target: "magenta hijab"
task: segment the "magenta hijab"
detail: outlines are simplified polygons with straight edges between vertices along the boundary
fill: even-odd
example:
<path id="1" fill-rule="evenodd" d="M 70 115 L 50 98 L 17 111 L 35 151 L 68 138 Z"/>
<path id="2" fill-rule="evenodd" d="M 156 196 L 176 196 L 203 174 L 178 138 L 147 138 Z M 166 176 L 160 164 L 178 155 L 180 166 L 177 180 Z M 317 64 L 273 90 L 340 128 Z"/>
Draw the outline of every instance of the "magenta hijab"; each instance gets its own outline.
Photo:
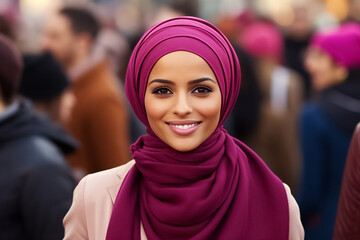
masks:
<path id="1" fill-rule="evenodd" d="M 234 106 L 240 86 L 240 67 L 234 50 L 223 34 L 211 24 L 201 19 L 190 17 L 179 17 L 162 22 L 149 29 L 140 40 L 133 52 L 128 66 L 126 78 L 126 94 L 137 116 L 148 128 L 149 135 L 142 136 L 130 148 L 136 163 L 126 176 L 115 201 L 107 232 L 106 240 L 140 240 L 141 223 L 149 240 L 158 239 L 266 239 L 286 240 L 289 235 L 289 209 L 286 193 L 282 182 L 270 171 L 259 157 L 244 144 L 228 135 L 222 127 L 223 122 Z M 194 150 L 187 152 L 176 151 L 160 140 L 150 129 L 144 106 L 144 97 L 149 73 L 157 60 L 168 53 L 181 50 L 191 52 L 203 58 L 209 65 L 215 74 L 222 93 L 222 107 L 219 125 L 212 135 Z"/>

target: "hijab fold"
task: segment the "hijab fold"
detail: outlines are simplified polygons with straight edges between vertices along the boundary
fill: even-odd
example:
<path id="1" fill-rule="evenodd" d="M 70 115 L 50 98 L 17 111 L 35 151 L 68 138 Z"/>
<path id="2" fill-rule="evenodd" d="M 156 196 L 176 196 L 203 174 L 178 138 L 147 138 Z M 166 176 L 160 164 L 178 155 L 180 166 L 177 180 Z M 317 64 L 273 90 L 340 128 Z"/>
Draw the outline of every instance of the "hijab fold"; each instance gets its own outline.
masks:
<path id="1" fill-rule="evenodd" d="M 160 239 L 289 239 L 289 211 L 286 193 L 282 183 L 266 166 L 256 154 L 241 142 L 233 138 L 222 128 L 222 124 L 230 112 L 236 101 L 240 86 L 240 67 L 234 50 L 223 34 L 208 22 L 194 17 L 179 17 L 159 23 L 147 31 L 134 49 L 128 66 L 126 78 L 126 93 L 135 113 L 148 128 L 148 135 L 141 136 L 130 148 L 136 163 L 126 176 L 115 201 L 107 232 L 106 240 L 125 239 L 140 240 L 140 227 L 142 223 L 146 235 L 149 240 Z M 147 81 L 150 71 L 158 59 L 173 51 L 189 51 L 201 57 L 209 64 L 217 79 L 222 95 L 222 108 L 218 127 L 210 137 L 194 150 L 187 152 L 176 151 L 159 139 L 152 131 L 147 120 L 144 104 L 144 99 Z"/>

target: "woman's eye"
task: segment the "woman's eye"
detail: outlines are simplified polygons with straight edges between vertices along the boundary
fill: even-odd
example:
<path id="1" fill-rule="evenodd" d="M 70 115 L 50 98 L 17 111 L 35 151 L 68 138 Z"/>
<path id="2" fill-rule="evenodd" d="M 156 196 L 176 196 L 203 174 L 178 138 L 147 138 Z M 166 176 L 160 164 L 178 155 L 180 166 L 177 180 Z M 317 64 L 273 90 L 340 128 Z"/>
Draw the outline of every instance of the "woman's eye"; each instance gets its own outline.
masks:
<path id="1" fill-rule="evenodd" d="M 154 92 L 151 93 L 161 95 L 171 94 L 172 92 L 167 88 L 158 88 L 152 91 Z"/>
<path id="2" fill-rule="evenodd" d="M 198 87 L 197 87 L 191 92 L 193 93 L 206 94 L 212 92 L 212 89 L 208 87 L 202 86 Z"/>

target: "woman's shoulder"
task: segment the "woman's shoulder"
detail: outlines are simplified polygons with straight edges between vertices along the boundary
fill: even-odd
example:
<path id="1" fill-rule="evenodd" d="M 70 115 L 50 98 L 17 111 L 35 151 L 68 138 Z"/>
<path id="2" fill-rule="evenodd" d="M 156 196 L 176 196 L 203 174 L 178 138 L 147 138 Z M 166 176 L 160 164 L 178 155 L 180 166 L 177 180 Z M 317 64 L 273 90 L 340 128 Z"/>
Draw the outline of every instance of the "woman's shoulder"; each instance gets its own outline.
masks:
<path id="1" fill-rule="evenodd" d="M 284 183 L 283 183 L 286 193 L 288 199 L 289 215 L 289 240 L 303 240 L 304 238 L 304 230 L 301 221 L 299 208 L 297 203 L 293 196 L 292 197 L 291 191 L 288 185 Z"/>
<path id="2" fill-rule="evenodd" d="M 135 163 L 135 162 L 136 161 L 132 160 L 127 163 L 118 167 L 113 168 L 106 170 L 90 174 L 86 176 L 81 180 L 79 184 L 83 184 L 86 185 L 86 189 L 87 191 L 91 190 L 98 191 L 101 189 L 106 189 L 104 188 L 110 187 L 115 184 L 119 187 L 119 182 L 121 185 L 121 183 L 125 177 L 128 172 Z"/>
<path id="3" fill-rule="evenodd" d="M 110 194 L 111 198 L 115 198 L 118 191 L 126 175 L 131 168 L 136 162 L 132 160 L 127 163 L 118 167 L 113 168 L 106 170 L 90 174 L 84 177 L 79 183 L 79 187 L 83 189 L 84 197 L 89 196 L 94 196 L 94 193 L 99 197 L 104 196 L 102 193 L 107 192 Z M 97 197 L 91 197 L 94 201 Z"/>
<path id="4" fill-rule="evenodd" d="M 111 214 L 113 205 L 120 187 L 128 172 L 134 164 L 134 159 L 126 164 L 119 167 L 87 175 L 80 181 L 74 192 L 74 196 L 72 205 L 63 222 L 65 227 L 65 240 L 76 239 L 105 239 L 107 227 Z"/>
<path id="5" fill-rule="evenodd" d="M 136 161 L 132 160 L 131 161 L 121 166 L 106 170 L 87 175 L 80 182 L 78 188 L 80 188 L 84 198 L 86 207 L 94 207 L 99 204 L 107 202 L 111 205 L 113 204 L 115 200 L 120 187 L 128 172 Z"/>

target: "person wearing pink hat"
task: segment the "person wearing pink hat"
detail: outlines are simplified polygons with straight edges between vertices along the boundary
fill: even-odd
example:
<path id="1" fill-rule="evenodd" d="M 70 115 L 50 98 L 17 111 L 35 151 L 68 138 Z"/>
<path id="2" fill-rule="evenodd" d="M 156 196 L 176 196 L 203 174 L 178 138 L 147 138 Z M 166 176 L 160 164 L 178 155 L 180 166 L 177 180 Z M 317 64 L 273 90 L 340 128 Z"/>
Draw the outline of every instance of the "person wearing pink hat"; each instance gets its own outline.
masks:
<path id="1" fill-rule="evenodd" d="M 300 190 L 298 198 L 306 233 L 307 239 L 331 239 L 333 231 L 344 165 L 352 134 L 356 125 L 360 120 L 360 25 L 355 23 L 348 23 L 330 30 L 326 30 L 315 34 L 311 42 L 305 61 L 305 65 L 311 77 L 313 88 L 316 93 L 313 100 L 304 105 L 300 120 L 300 125 L 303 161 L 303 167 Z"/>
<path id="2" fill-rule="evenodd" d="M 255 67 L 262 96 L 259 120 L 256 130 L 250 137 L 249 144 L 262 158 L 272 170 L 278 176 L 294 190 L 297 186 L 297 181 L 299 172 L 300 158 L 300 152 L 297 131 L 297 120 L 303 101 L 303 82 L 300 75 L 282 65 L 283 54 L 284 50 L 284 39 L 279 29 L 272 23 L 263 21 L 259 21 L 251 24 L 244 28 L 239 41 L 245 50 L 255 58 Z"/>

